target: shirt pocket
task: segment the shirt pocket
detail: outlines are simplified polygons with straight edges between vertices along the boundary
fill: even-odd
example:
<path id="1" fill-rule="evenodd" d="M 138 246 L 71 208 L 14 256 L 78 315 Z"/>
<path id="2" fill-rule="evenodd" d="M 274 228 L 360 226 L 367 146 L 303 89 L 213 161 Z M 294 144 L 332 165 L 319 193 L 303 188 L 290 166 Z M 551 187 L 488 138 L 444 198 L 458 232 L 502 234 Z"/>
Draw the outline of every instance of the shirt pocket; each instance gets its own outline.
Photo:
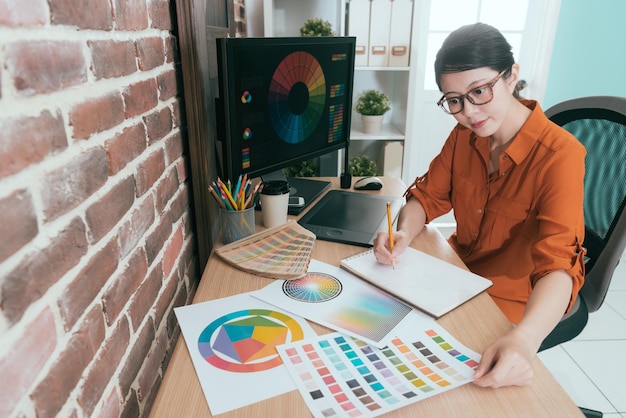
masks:
<path id="1" fill-rule="evenodd" d="M 516 238 L 522 235 L 527 235 L 529 231 L 526 231 L 525 224 L 530 214 L 530 202 L 522 202 L 513 200 L 499 196 L 494 196 L 489 201 L 487 208 L 488 221 L 482 231 L 490 231 L 490 244 L 493 246 L 499 246 L 512 238 Z"/>

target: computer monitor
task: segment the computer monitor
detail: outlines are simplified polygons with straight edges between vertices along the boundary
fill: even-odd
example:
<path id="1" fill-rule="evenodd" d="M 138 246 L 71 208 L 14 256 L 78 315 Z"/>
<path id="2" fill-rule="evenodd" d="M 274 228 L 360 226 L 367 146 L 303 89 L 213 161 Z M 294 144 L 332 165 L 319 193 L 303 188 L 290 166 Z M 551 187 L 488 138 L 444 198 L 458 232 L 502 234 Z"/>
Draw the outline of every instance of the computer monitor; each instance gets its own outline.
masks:
<path id="1" fill-rule="evenodd" d="M 218 154 L 219 173 L 223 178 L 234 180 L 246 172 L 249 178 L 280 174 L 284 168 L 349 146 L 355 55 L 355 37 L 274 37 L 270 38 L 217 38 L 219 93 L 217 100 Z"/>

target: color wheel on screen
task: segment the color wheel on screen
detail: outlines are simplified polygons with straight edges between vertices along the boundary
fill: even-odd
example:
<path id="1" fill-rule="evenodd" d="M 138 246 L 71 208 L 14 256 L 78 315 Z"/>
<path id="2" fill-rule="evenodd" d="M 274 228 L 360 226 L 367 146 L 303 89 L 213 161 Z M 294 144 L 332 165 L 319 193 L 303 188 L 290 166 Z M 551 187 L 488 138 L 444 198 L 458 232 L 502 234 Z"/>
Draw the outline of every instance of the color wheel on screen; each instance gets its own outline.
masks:
<path id="1" fill-rule="evenodd" d="M 290 54 L 281 61 L 274 72 L 269 88 L 268 99 L 269 116 L 274 130 L 283 141 L 294 144 L 306 140 L 319 124 L 323 114 L 326 97 L 326 85 L 324 73 L 317 59 L 307 52 L 298 51 Z"/>
<path id="2" fill-rule="evenodd" d="M 220 369 L 233 372 L 255 372 L 270 369 L 281 365 L 282 361 L 276 350 L 276 346 L 304 338 L 303 330 L 295 319 L 276 311 L 261 309 L 251 309 L 238 311 L 223 316 L 210 323 L 202 332 L 198 339 L 198 349 L 203 358 L 210 364 Z"/>

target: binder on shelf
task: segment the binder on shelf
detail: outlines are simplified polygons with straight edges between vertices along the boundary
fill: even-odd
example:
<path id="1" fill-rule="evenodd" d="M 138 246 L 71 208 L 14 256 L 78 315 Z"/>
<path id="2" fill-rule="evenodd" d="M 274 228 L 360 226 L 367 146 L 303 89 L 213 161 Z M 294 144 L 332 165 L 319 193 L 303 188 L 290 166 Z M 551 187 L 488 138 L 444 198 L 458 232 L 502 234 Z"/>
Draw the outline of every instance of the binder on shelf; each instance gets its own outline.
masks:
<path id="1" fill-rule="evenodd" d="M 413 6 L 413 0 L 393 0 L 391 7 L 390 39 L 389 44 L 389 54 L 388 65 L 394 67 L 402 67 L 409 66 L 409 56 L 411 35 Z"/>
<path id="2" fill-rule="evenodd" d="M 403 146 L 403 142 L 397 141 L 386 141 L 384 147 L 384 157 L 383 170 L 384 176 L 397 177 L 399 178 L 402 177 Z"/>
<path id="3" fill-rule="evenodd" d="M 382 67 L 388 66 L 389 58 L 390 25 L 391 21 L 392 0 L 372 0 L 370 9 L 369 38 L 369 47 L 368 60 L 369 66 Z"/>
<path id="4" fill-rule="evenodd" d="M 350 0 L 348 12 L 348 35 L 356 37 L 355 56 L 355 66 L 368 66 L 368 60 L 370 20 L 370 0 Z"/>

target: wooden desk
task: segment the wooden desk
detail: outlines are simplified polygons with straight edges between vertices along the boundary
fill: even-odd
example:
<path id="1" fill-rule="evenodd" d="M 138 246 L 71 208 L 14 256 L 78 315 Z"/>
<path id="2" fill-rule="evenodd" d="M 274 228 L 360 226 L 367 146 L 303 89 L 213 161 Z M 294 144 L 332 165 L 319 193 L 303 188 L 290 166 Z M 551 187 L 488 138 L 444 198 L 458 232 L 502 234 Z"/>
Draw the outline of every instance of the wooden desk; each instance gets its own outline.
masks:
<path id="1" fill-rule="evenodd" d="M 582 416 L 580 411 L 540 361 L 536 357 L 534 366 L 535 376 L 531 385 L 523 387 L 508 387 L 496 389 L 487 389 L 468 384 L 393 412 L 387 416 L 402 417 L 426 416 L 431 417 L 523 417 L 558 416 L 569 417 Z M 151 413 L 151 417 L 210 417 L 211 415 L 182 335 L 176 345 Z M 438 323 L 465 345 L 480 353 L 494 340 L 505 333 L 511 326 L 486 292 L 439 319 Z M 229 266 L 212 253 L 194 298 L 194 303 L 225 297 L 258 289 L 269 284 L 272 280 L 248 274 Z M 220 415 L 231 417 L 310 417 L 311 414 L 297 389 L 286 394 Z M 428 226 L 413 243 L 413 247 L 464 268 L 463 264 L 436 228 Z M 363 250 L 364 248 L 317 240 L 312 257 L 336 266 L 341 259 Z M 405 187 L 400 180 L 385 178 L 383 190 L 370 193 L 393 196 L 401 195 Z M 331 330 L 315 324 L 311 324 L 319 335 Z M 333 181 L 333 187 L 338 188 L 338 179 L 327 179 Z M 257 225 L 262 225 L 257 212 Z"/>

